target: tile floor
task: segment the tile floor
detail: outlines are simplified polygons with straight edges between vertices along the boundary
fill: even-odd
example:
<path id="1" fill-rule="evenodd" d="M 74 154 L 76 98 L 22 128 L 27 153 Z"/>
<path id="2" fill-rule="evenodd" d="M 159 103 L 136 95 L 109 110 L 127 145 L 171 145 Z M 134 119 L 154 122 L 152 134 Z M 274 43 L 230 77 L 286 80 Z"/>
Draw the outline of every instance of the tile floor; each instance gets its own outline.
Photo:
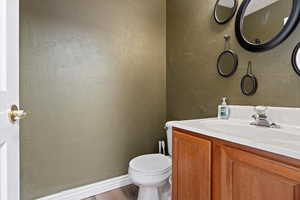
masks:
<path id="1" fill-rule="evenodd" d="M 138 189 L 137 187 L 133 185 L 130 185 L 128 186 L 110 191 L 105 193 L 84 199 L 85 200 L 135 200 L 137 199 Z"/>

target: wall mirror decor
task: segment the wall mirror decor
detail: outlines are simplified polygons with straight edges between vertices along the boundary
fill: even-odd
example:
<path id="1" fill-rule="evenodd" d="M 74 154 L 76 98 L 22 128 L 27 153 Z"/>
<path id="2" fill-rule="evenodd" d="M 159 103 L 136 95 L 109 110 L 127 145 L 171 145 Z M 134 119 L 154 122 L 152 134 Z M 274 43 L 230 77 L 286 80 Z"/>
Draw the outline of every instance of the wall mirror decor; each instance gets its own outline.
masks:
<path id="1" fill-rule="evenodd" d="M 230 36 L 226 35 L 224 37 L 225 41 L 225 45 L 224 50 L 219 56 L 217 62 L 217 69 L 219 74 L 223 77 L 229 77 L 233 75 L 236 72 L 238 64 L 238 57 L 236 53 L 234 51 L 230 50 L 229 44 Z"/>
<path id="2" fill-rule="evenodd" d="M 253 73 L 252 70 L 252 63 L 250 60 L 248 63 L 247 74 L 243 76 L 242 80 L 241 81 L 241 90 L 243 94 L 247 96 L 251 96 L 255 94 L 257 90 L 258 86 L 257 79 Z"/>
<path id="3" fill-rule="evenodd" d="M 300 41 L 296 46 L 293 52 L 292 57 L 292 65 L 295 72 L 300 76 Z"/>
<path id="4" fill-rule="evenodd" d="M 237 14 L 235 28 L 237 38 L 241 46 L 247 50 L 256 52 L 269 50 L 275 47 L 285 40 L 291 33 L 297 25 L 299 20 L 300 12 L 300 0 L 244 0 Z"/>
<path id="5" fill-rule="evenodd" d="M 238 1 L 236 0 L 217 0 L 216 5 L 215 3 L 214 13 L 214 17 L 217 23 L 222 24 L 226 23 L 231 20 L 235 13 L 237 9 L 238 3 Z"/>

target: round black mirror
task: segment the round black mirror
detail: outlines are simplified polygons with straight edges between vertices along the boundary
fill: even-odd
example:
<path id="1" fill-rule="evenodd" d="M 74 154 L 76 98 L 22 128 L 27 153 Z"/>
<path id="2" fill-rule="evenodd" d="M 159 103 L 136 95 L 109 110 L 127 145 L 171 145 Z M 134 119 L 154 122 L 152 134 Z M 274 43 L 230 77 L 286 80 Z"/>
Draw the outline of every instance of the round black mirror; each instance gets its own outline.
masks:
<path id="1" fill-rule="evenodd" d="M 242 80 L 241 81 L 241 90 L 243 94 L 247 96 L 251 96 L 255 94 L 257 90 L 258 86 L 257 80 L 255 76 L 252 72 L 252 66 L 251 62 L 249 62 L 247 72 L 247 74 L 243 76 Z"/>
<path id="2" fill-rule="evenodd" d="M 219 74 L 224 77 L 229 77 L 233 75 L 236 72 L 238 64 L 238 58 L 237 54 L 236 54 L 231 50 L 224 50 L 219 56 L 217 62 L 217 69 Z"/>
<path id="3" fill-rule="evenodd" d="M 229 21 L 234 15 L 236 11 L 238 3 L 237 0 L 217 0 L 217 1 L 215 5 L 214 12 L 214 17 L 217 23 L 222 24 L 223 24 Z"/>
<path id="4" fill-rule="evenodd" d="M 300 76 L 300 50 L 299 52 L 300 48 L 300 43 L 298 43 L 295 48 L 292 55 L 292 65 L 295 72 Z"/>
<path id="5" fill-rule="evenodd" d="M 275 47 L 285 40 L 291 33 L 294 29 L 298 23 L 300 14 L 300 0 L 269 0 L 265 1 L 259 0 L 244 0 L 238 12 L 236 20 L 235 29 L 237 38 L 241 46 L 247 50 L 257 52 L 261 51 L 265 51 Z"/>

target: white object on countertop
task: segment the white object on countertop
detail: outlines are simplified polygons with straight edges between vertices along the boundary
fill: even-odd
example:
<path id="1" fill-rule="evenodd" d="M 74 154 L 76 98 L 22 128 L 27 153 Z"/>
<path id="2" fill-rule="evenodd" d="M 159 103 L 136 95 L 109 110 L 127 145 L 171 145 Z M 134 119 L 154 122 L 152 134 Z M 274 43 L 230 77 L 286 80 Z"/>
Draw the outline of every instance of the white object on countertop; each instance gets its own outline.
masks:
<path id="1" fill-rule="evenodd" d="M 229 107 L 226 102 L 226 99 L 228 98 L 224 97 L 222 99 L 222 104 L 218 106 L 218 119 L 228 119 L 229 117 Z"/>

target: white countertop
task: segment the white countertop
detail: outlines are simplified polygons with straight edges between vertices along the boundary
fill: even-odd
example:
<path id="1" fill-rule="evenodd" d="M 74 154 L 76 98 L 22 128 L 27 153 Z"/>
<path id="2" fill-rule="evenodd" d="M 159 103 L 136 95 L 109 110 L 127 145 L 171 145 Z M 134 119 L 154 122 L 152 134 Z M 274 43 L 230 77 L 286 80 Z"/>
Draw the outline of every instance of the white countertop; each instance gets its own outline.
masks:
<path id="1" fill-rule="evenodd" d="M 175 127 L 208 136 L 239 144 L 270 152 L 281 155 L 293 158 L 300 160 L 300 126 L 298 126 L 293 123 L 293 125 L 280 123 L 281 122 L 289 121 L 286 118 L 287 116 L 285 112 L 281 114 L 285 116 L 285 121 L 274 121 L 281 126 L 279 129 L 273 128 L 259 127 L 250 125 L 251 120 L 250 117 L 246 119 L 242 117 L 236 118 L 232 117 L 231 119 L 227 120 L 219 120 L 215 118 L 199 119 L 194 120 L 174 121 L 168 124 L 169 127 Z M 299 112 L 292 114 L 291 117 L 296 117 L 300 122 Z M 250 112 L 249 115 L 244 115 L 247 116 L 251 116 Z"/>

